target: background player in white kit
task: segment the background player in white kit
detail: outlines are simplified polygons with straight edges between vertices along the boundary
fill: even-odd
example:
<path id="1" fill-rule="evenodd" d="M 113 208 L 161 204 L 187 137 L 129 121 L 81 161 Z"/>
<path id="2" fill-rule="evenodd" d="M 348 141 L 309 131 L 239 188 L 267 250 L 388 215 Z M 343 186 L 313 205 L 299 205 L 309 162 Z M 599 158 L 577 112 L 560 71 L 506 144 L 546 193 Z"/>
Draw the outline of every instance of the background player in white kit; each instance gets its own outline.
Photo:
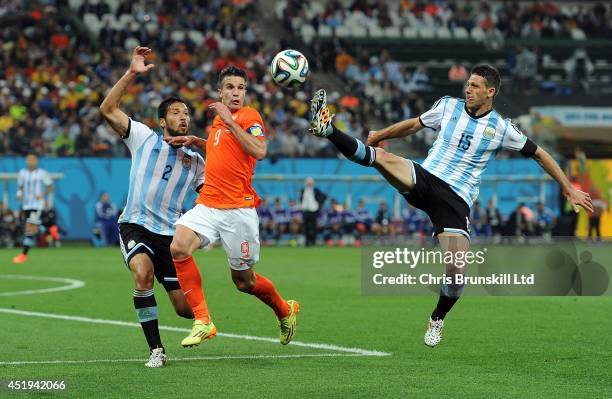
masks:
<path id="1" fill-rule="evenodd" d="M 38 160 L 36 155 L 30 154 L 26 156 L 27 168 L 21 169 L 18 175 L 18 184 L 17 199 L 21 201 L 22 219 L 25 219 L 25 225 L 22 252 L 13 258 L 12 262 L 18 264 L 26 262 L 28 258 L 27 255 L 31 246 L 34 244 L 34 238 L 38 232 L 39 227 L 41 223 L 41 216 L 42 212 L 46 207 L 47 195 L 53 191 L 52 181 L 47 171 L 37 167 Z"/>
<path id="2" fill-rule="evenodd" d="M 204 161 L 200 155 L 186 148 L 172 146 L 164 141 L 171 137 L 185 135 L 188 131 L 190 123 L 190 112 L 185 102 L 178 98 L 172 97 L 164 99 L 158 107 L 159 124 L 164 134 L 158 134 L 145 125 L 129 118 L 119 107 L 121 97 L 136 76 L 153 68 L 153 64 L 145 65 L 145 57 L 152 51 L 145 47 L 138 47 L 133 51 L 131 66 L 110 91 L 100 107 L 100 111 L 130 150 L 132 157 L 132 164 L 129 177 L 130 182 L 126 206 L 119 218 L 120 244 L 124 259 L 134 277 L 135 287 L 133 294 L 134 306 L 150 349 L 150 357 L 146 367 L 163 367 L 167 360 L 158 329 L 157 306 L 153 291 L 153 275 L 164 286 L 178 315 L 189 319 L 193 318 L 193 314 L 180 288 L 170 252 L 170 244 L 175 231 L 174 224 L 181 215 L 187 191 L 191 188 L 198 191 L 203 183 Z"/>
<path id="3" fill-rule="evenodd" d="M 311 106 L 311 132 L 316 136 L 328 138 L 347 158 L 361 165 L 374 167 L 402 194 L 409 203 L 427 213 L 434 227 L 434 234 L 440 242 L 443 251 L 467 251 L 469 247 L 469 221 L 470 207 L 477 198 L 481 175 L 489 163 L 502 148 L 521 152 L 524 156 L 533 158 L 558 182 L 564 195 L 578 213 L 578 205 L 593 212 L 590 195 L 573 187 L 554 159 L 543 149 L 526 137 L 507 119 L 503 119 L 493 108 L 494 99 L 500 89 L 500 75 L 496 69 L 488 65 L 478 65 L 473 67 L 465 88 L 465 99 L 443 97 L 434 104 L 431 109 L 420 116 L 400 122 L 379 131 L 371 132 L 366 144 L 342 132 L 332 124 L 332 117 L 326 103 L 325 90 L 319 90 L 314 96 Z M 375 147 L 379 142 L 387 139 L 403 137 L 416 133 L 426 127 L 438 130 L 438 136 L 422 165 Z M 441 341 L 444 318 L 463 292 L 463 284 L 443 284 L 438 303 L 431 316 L 424 339 L 426 345 L 433 347 Z M 464 269 L 447 263 L 446 276 L 463 273 Z"/>

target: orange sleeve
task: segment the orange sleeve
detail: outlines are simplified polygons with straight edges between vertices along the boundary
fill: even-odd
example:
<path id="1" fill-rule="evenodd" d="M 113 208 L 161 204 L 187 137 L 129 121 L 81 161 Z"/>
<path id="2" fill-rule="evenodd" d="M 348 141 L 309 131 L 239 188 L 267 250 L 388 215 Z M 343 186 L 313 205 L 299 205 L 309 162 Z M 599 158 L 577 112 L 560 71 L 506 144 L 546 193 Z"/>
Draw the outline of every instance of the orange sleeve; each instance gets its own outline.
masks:
<path id="1" fill-rule="evenodd" d="M 266 132 L 264 123 L 259 112 L 251 108 L 250 107 L 244 116 L 244 122 L 240 125 L 246 132 L 258 138 L 266 140 Z"/>

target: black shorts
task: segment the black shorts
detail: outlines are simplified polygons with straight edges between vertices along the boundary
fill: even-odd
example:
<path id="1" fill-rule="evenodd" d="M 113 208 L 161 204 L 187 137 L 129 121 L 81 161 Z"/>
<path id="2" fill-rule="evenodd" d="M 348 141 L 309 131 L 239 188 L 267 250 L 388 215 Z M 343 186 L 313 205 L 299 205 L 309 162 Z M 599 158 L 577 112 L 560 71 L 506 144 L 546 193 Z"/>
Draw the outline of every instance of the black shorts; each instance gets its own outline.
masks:
<path id="1" fill-rule="evenodd" d="M 143 253 L 148 255 L 152 262 L 154 267 L 154 273 L 158 282 L 163 285 L 166 291 L 170 291 L 180 289 L 170 250 L 170 245 L 172 241 L 172 236 L 161 235 L 151 232 L 142 226 L 130 223 L 119 223 L 120 243 L 121 250 L 126 264 L 129 269 L 129 262 L 136 254 Z"/>
<path id="2" fill-rule="evenodd" d="M 470 235 L 469 222 L 470 209 L 466 202 L 444 181 L 429 172 L 416 162 L 412 162 L 414 172 L 413 176 L 415 186 L 409 193 L 401 193 L 407 201 L 413 206 L 426 212 L 430 218 L 434 227 L 433 234 L 436 235 L 443 232 L 448 232 L 461 233 L 469 239 Z"/>
<path id="3" fill-rule="evenodd" d="M 22 217 L 24 221 L 28 224 L 40 225 L 41 223 L 42 210 L 32 209 L 24 209 L 22 212 Z"/>

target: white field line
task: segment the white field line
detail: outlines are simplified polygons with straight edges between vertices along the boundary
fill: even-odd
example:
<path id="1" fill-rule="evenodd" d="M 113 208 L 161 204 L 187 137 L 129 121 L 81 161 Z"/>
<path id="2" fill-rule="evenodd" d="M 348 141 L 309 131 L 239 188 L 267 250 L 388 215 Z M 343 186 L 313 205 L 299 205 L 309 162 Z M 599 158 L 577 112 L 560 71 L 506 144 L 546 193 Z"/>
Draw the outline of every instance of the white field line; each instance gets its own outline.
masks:
<path id="1" fill-rule="evenodd" d="M 189 357 L 183 358 L 171 358 L 169 362 L 203 361 L 230 360 L 246 360 L 273 359 L 277 360 L 282 359 L 319 357 L 354 357 L 365 356 L 360 354 L 340 353 L 321 353 L 319 354 L 304 354 L 282 355 L 242 355 Z M 94 359 L 92 360 L 54 360 L 32 361 L 0 361 L 0 366 L 11 365 L 26 365 L 57 364 L 87 364 L 96 363 L 139 362 L 143 362 L 147 359 Z"/>
<path id="2" fill-rule="evenodd" d="M 64 278 L 39 276 L 19 275 L 0 275 L 0 279 L 19 280 L 44 281 L 58 282 L 68 284 L 58 287 L 29 290 L 5 292 L 0 292 L 0 296 L 5 296 L 26 295 L 48 293 L 69 290 L 81 288 L 85 286 L 85 282 L 80 280 Z"/>
<path id="3" fill-rule="evenodd" d="M 141 327 L 139 323 L 93 318 L 47 313 L 26 311 L 7 308 L 0 308 L 0 313 L 37 317 L 83 322 L 93 324 L 102 324 L 129 327 Z M 361 356 L 388 356 L 392 353 L 356 348 L 352 348 L 320 343 L 310 343 L 298 341 L 292 341 L 290 345 L 339 352 L 348 353 Z M 259 337 L 257 336 L 223 333 L 219 333 L 216 335 L 223 337 L 274 343 L 278 345 L 278 338 Z M 160 330 L 180 332 L 190 332 L 191 329 L 168 326 L 159 326 Z"/>

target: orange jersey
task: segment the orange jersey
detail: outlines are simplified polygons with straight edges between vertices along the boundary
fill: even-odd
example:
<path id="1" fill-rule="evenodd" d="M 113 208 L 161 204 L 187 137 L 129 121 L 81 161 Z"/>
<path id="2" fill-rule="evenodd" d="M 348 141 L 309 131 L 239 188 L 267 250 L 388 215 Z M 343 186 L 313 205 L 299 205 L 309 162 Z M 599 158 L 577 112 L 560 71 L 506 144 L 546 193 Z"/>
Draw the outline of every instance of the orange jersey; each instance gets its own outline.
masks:
<path id="1" fill-rule="evenodd" d="M 251 180 L 257 160 L 244 151 L 237 139 L 220 117 L 215 116 L 206 145 L 206 159 L 204 184 L 196 202 L 212 208 L 219 208 L 223 209 L 234 208 L 257 207 L 261 201 L 251 184 Z M 265 128 L 260 115 L 256 110 L 250 107 L 244 107 L 233 113 L 234 120 L 243 130 L 261 140 L 265 140 Z"/>

